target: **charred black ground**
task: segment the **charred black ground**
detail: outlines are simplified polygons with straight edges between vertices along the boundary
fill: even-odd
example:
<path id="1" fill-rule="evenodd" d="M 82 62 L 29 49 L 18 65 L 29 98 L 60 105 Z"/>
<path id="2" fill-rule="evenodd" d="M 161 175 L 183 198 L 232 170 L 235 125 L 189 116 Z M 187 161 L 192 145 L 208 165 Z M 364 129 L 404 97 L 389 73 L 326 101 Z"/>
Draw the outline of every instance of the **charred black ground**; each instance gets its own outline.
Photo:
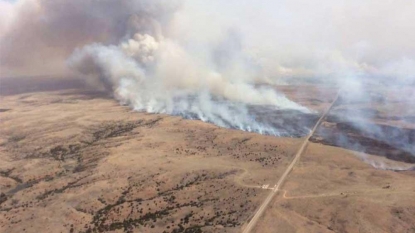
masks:
<path id="1" fill-rule="evenodd" d="M 359 96 L 352 98 L 348 96 L 341 96 L 332 111 L 310 140 L 314 142 L 335 146 L 375 155 L 383 156 L 389 159 L 415 164 L 415 147 L 413 143 L 415 139 L 415 129 L 375 123 L 372 120 L 398 121 L 415 124 L 415 115 L 386 115 L 375 108 L 370 107 L 360 108 L 353 108 L 354 105 L 373 103 L 374 104 L 398 103 L 400 100 L 390 100 L 380 94 L 370 93 L 366 96 Z M 305 137 L 320 117 L 318 113 L 306 113 L 296 110 L 278 109 L 268 106 L 248 105 L 247 110 L 252 121 L 264 126 L 267 130 L 261 133 L 282 137 Z M 82 93 L 85 98 L 90 97 L 111 98 L 107 93 L 88 88 L 83 81 L 75 78 L 55 78 L 48 76 L 37 77 L 17 77 L 0 79 L 0 96 L 5 96 L 19 94 L 65 90 L 66 94 L 74 92 Z M 183 113 L 176 113 L 184 118 L 200 120 L 199 116 Z M 239 129 L 231 122 L 224 122 L 226 128 Z M 317 100 L 312 96 L 306 97 L 310 103 L 321 102 L 321 100 Z M 0 113 L 13 110 L 11 109 L 0 109 Z M 271 127 L 276 133 L 269 133 Z"/>
<path id="2" fill-rule="evenodd" d="M 385 104 L 398 103 L 400 102 L 389 101 L 385 98 L 376 94 L 375 96 L 367 96 L 360 99 L 349 99 L 345 97 L 340 98 L 335 108 L 318 129 L 310 140 L 313 142 L 339 147 L 374 155 L 383 156 L 389 159 L 414 164 L 415 162 L 415 129 L 403 126 L 389 125 L 379 122 L 384 122 L 391 121 L 401 123 L 401 125 L 414 124 L 415 116 L 397 116 L 390 114 L 385 114 L 375 108 L 378 106 L 384 106 Z M 354 105 L 361 107 L 349 107 Z"/>

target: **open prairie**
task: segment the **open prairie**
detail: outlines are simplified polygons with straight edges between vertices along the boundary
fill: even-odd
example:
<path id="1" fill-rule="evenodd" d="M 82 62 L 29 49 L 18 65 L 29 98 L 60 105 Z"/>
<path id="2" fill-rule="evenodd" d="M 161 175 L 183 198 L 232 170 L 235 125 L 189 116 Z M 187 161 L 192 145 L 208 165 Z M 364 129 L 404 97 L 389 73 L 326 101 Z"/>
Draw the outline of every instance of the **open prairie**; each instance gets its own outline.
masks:
<path id="1" fill-rule="evenodd" d="M 387 1 L 275 0 L 0 0 L 0 233 L 43 232 L 95 233 L 99 232 L 180 233 L 237 233 L 318 233 L 329 232 L 352 233 L 415 233 L 415 1 L 401 0 Z"/>
<path id="2" fill-rule="evenodd" d="M 27 81 L 23 78 L 1 79 L 0 146 L 0 228 L 2 232 L 241 232 L 294 158 L 305 137 L 276 137 L 222 128 L 201 121 L 184 119 L 180 117 L 131 111 L 129 107 L 121 105 L 105 93 L 86 88 L 77 80 L 40 77 Z M 415 232 L 415 171 L 377 170 L 363 159 L 409 168 L 413 162 L 409 159 L 392 159 L 382 156 L 359 153 L 338 147 L 337 141 L 330 141 L 319 127 L 318 132 L 301 157 L 254 228 L 255 232 Z M 294 119 L 311 121 L 310 126 L 316 123 L 318 117 L 333 100 L 336 92 L 329 88 L 320 88 L 320 95 L 310 94 L 315 87 L 297 87 L 297 94 L 292 87 L 275 87 L 315 111 L 304 118 L 284 117 L 286 113 L 274 116 L 291 126 Z M 333 107 L 333 113 L 341 110 L 341 103 Z M 321 126 L 329 124 L 330 114 Z M 396 158 L 407 158 L 403 155 L 396 153 Z"/>

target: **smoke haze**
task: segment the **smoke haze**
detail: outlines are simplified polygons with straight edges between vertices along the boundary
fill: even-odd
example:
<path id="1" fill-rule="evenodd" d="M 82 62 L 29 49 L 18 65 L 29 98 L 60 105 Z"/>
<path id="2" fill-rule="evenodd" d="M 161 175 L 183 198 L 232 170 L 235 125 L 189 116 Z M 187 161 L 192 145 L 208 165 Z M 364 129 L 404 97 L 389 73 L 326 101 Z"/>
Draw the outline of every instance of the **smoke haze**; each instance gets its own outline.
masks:
<path id="1" fill-rule="evenodd" d="M 160 42 L 163 36 L 175 42 L 188 52 L 197 53 L 198 56 L 211 56 L 214 48 L 220 51 L 225 48 L 225 52 L 241 52 L 249 55 L 264 74 L 255 81 L 279 82 L 282 77 L 293 81 L 293 77 L 306 78 L 345 76 L 352 74 L 391 77 L 410 83 L 414 82 L 415 32 L 414 16 L 415 2 L 402 0 L 380 2 L 375 0 L 357 1 L 302 0 L 286 1 L 266 1 L 256 2 L 247 0 L 213 1 L 206 2 L 199 0 L 191 1 L 107 0 L 103 1 L 89 0 L 84 1 L 54 0 L 27 0 L 7 1 L 1 0 L 0 5 L 2 14 L 0 26 L 1 34 L 1 58 L 2 72 L 11 74 L 18 69 L 37 66 L 40 57 L 50 57 L 59 58 L 61 63 L 77 48 L 91 43 L 118 44 L 130 39 L 137 33 L 150 35 Z M 241 58 L 235 53 L 232 60 Z M 37 73 L 49 73 L 48 69 Z M 234 62 L 242 66 L 241 61 Z M 226 44 L 218 45 L 221 41 Z"/>
<path id="2" fill-rule="evenodd" d="M 255 115 L 250 112 L 250 105 L 267 105 L 277 110 L 286 109 L 309 113 L 308 109 L 290 100 L 269 85 L 316 82 L 333 84 L 351 96 L 364 93 L 367 85 L 415 85 L 415 2 L 403 0 L 330 1 L 326 0 L 257 1 L 239 0 L 218 1 L 182 0 L 102 0 L 19 0 L 15 1 L 0 1 L 0 11 L 5 13 L 0 16 L 0 67 L 2 76 L 46 74 L 70 74 L 81 75 L 89 83 L 112 91 L 117 99 L 137 110 L 178 115 L 212 122 L 220 126 L 276 135 L 285 134 L 265 122 L 258 122 Z"/>

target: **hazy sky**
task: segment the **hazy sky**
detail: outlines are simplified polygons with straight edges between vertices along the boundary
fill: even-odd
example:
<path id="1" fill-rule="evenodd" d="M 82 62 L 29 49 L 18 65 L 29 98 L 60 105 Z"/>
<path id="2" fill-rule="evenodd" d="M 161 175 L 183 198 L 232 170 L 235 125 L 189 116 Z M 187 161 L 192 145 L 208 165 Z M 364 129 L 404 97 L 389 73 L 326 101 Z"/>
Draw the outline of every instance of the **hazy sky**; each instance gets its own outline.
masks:
<path id="1" fill-rule="evenodd" d="M 231 29 L 237 34 L 244 51 L 258 63 L 271 79 L 282 77 L 323 76 L 337 76 L 342 73 L 361 73 L 383 76 L 398 76 L 402 79 L 413 79 L 415 52 L 415 1 L 401 0 L 349 0 L 345 1 L 321 0 L 265 0 L 261 1 L 245 0 L 184 0 L 183 1 L 156 1 L 161 5 L 170 5 L 174 2 L 178 7 L 168 26 L 162 29 L 165 35 L 187 47 L 202 48 L 217 41 Z M 54 68 L 63 66 L 63 62 L 75 48 L 94 41 L 116 43 L 124 31 L 123 17 L 128 17 L 132 12 L 114 4 L 109 0 L 103 1 L 87 0 L 83 1 L 55 0 L 30 0 L 8 1 L 0 0 L 0 11 L 4 13 L 0 16 L 0 54 L 2 72 L 12 73 L 39 72 L 38 66 L 43 66 L 48 57 Z M 120 2 L 137 2 L 141 4 L 147 4 L 145 0 L 131 1 Z M 51 71 L 55 70 L 46 66 L 40 70 Z M 43 59 L 40 63 L 39 56 Z"/>

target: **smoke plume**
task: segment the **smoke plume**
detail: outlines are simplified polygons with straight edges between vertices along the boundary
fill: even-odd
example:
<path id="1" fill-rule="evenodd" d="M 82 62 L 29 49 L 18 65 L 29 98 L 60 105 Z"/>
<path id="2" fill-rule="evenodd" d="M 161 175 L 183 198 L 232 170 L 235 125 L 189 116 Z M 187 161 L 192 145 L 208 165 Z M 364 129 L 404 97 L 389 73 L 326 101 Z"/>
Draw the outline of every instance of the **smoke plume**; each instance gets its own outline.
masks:
<path id="1" fill-rule="evenodd" d="M 283 130 L 259 119 L 251 109 L 259 105 L 276 110 L 291 110 L 310 114 L 308 109 L 290 100 L 272 88 L 274 84 L 317 83 L 332 84 L 334 88 L 342 90 L 343 98 L 357 98 L 371 100 L 370 89 L 388 86 L 415 86 L 415 2 L 404 0 L 357 0 L 341 1 L 319 0 L 314 1 L 300 0 L 255 1 L 249 0 L 206 1 L 198 0 L 68 0 L 0 0 L 0 68 L 2 76 L 45 74 L 74 74 L 82 76 L 88 83 L 111 91 L 117 99 L 137 110 L 150 112 L 173 114 L 215 123 L 220 126 L 276 135 L 287 135 Z M 401 93 L 397 92 L 394 98 L 404 100 L 408 107 L 413 107 L 414 94 Z M 355 124 L 365 131 L 383 135 L 375 125 Z M 343 113 L 345 118 L 355 116 L 352 112 Z M 371 119 L 371 115 L 365 115 L 361 118 Z"/>
<path id="2" fill-rule="evenodd" d="M 130 47 L 139 40 L 136 34 L 152 39 L 163 48 L 173 47 L 165 44 L 174 44 L 177 48 L 169 48 L 183 51 L 194 62 L 203 64 L 203 68 L 228 76 L 246 76 L 237 78 L 245 81 L 273 83 L 323 80 L 325 82 L 335 82 L 351 79 L 382 79 L 392 78 L 400 83 L 414 84 L 415 45 L 414 2 L 405 0 L 387 1 L 364 0 L 338 1 L 321 0 L 313 1 L 299 0 L 287 1 L 281 0 L 256 2 L 248 0 L 213 1 L 189 0 L 120 0 L 84 0 L 0 0 L 1 60 L 2 73 L 12 75 L 26 69 L 40 73 L 49 73 L 55 69 L 53 65 L 59 63 L 60 69 L 64 65 L 63 61 L 76 49 L 94 43 L 100 43 L 104 46 L 119 46 L 123 44 Z"/>

